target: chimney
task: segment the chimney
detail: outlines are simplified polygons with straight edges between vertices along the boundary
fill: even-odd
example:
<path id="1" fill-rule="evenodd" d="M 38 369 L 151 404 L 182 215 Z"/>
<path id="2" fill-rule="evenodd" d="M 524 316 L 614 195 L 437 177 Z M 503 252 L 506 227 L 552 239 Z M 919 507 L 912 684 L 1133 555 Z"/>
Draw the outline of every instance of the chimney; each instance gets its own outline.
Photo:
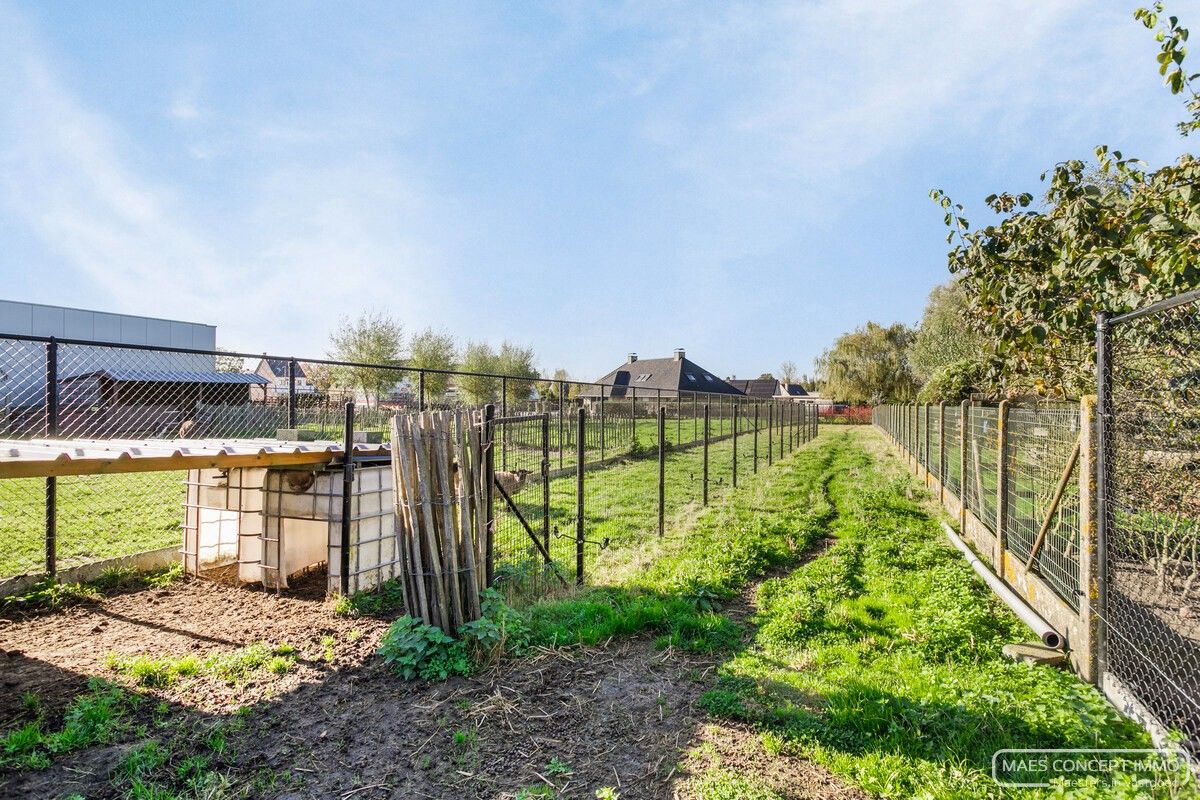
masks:
<path id="1" fill-rule="evenodd" d="M 685 352 L 684 348 L 676 348 L 674 351 L 674 360 L 679 361 L 683 360 L 685 356 Z"/>
<path id="2" fill-rule="evenodd" d="M 627 359 L 627 363 L 631 364 L 637 361 L 638 357 L 637 353 L 629 353 Z"/>

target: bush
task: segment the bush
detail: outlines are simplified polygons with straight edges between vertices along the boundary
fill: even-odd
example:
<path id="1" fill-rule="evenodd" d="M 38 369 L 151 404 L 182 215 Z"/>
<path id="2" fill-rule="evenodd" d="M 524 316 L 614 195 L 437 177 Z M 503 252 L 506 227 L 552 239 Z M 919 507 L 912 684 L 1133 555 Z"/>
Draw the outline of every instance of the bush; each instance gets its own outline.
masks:
<path id="1" fill-rule="evenodd" d="M 970 360 L 963 360 L 946 365 L 936 370 L 917 395 L 917 401 L 923 403 L 959 403 L 969 398 L 983 382 L 985 370 L 983 363 Z"/>
<path id="2" fill-rule="evenodd" d="M 818 413 L 821 424 L 870 424 L 872 420 L 872 407 L 864 405 L 847 407 L 821 409 Z"/>
<path id="3" fill-rule="evenodd" d="M 425 624 L 410 616 L 403 616 L 390 625 L 381 642 L 378 652 L 393 669 L 408 681 L 417 678 L 425 680 L 444 680 L 453 675 L 466 675 L 470 673 L 470 665 L 465 645 L 447 634 L 439 628 Z"/>
<path id="4" fill-rule="evenodd" d="M 523 617 L 505 603 L 500 593 L 492 588 L 481 593 L 481 618 L 461 625 L 459 631 L 474 664 L 480 665 L 493 663 L 506 653 L 522 653 L 528 648 L 530 641 L 530 630 Z"/>

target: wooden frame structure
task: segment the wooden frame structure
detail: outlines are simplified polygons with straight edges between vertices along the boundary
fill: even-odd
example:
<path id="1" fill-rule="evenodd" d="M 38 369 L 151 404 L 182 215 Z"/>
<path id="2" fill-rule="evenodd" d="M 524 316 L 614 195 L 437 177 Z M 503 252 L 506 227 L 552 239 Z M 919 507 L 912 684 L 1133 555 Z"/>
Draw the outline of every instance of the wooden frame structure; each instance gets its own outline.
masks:
<path id="1" fill-rule="evenodd" d="M 295 442 L 270 439 L 191 440 L 89 440 L 25 439 L 19 440 L 0 440 L 0 479 L 112 474 L 212 468 L 316 466 L 342 460 L 345 450 L 341 442 Z M 352 456 L 390 456 L 390 444 L 355 443 L 352 448 Z"/>

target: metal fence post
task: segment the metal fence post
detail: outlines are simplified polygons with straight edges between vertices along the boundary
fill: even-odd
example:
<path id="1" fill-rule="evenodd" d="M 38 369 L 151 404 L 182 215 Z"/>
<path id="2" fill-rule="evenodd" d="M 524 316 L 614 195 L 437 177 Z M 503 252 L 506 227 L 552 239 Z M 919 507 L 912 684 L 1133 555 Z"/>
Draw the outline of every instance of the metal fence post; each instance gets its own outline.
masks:
<path id="1" fill-rule="evenodd" d="M 970 419 L 970 410 L 971 404 L 968 399 L 961 402 L 960 411 L 959 450 L 959 490 L 958 494 L 959 508 L 959 531 L 965 534 L 966 530 L 967 494 L 967 479 L 966 475 L 967 457 L 967 444 Z"/>
<path id="2" fill-rule="evenodd" d="M 1096 484 L 1094 434 L 1096 397 L 1085 396 L 1080 402 L 1080 446 L 1078 466 L 1080 545 L 1078 607 L 1080 625 L 1085 641 L 1072 643 L 1072 650 L 1080 654 L 1077 666 L 1083 679 L 1098 685 L 1101 683 L 1097 665 L 1097 655 L 1099 615 L 1094 605 L 1097 601 L 1100 576 L 1097 566 L 1098 550 L 1097 545 Z"/>
<path id="3" fill-rule="evenodd" d="M 658 439 L 658 533 L 661 538 L 665 532 L 665 467 L 666 455 L 665 432 L 665 407 L 660 404 L 657 417 Z"/>
<path id="4" fill-rule="evenodd" d="M 758 451 L 759 430 L 760 424 L 760 403 L 754 402 L 753 445 L 753 460 L 752 471 L 755 475 L 757 472 L 758 460 L 759 456 Z"/>
<path id="5" fill-rule="evenodd" d="M 564 466 L 564 455 L 565 423 L 564 406 L 566 399 L 567 384 L 563 381 L 559 381 L 559 386 L 558 409 L 558 463 L 560 471 Z M 601 396 L 603 396 L 604 387 L 600 387 Z"/>
<path id="6" fill-rule="evenodd" d="M 420 370 L 418 374 L 418 410 L 423 412 L 426 408 L 426 374 L 424 370 Z"/>
<path id="7" fill-rule="evenodd" d="M 606 420 L 605 415 L 605 402 L 603 392 L 601 392 L 599 403 L 599 422 L 600 426 L 599 435 L 600 461 L 604 461 L 605 457 L 606 442 L 605 437 Z"/>
<path id="8" fill-rule="evenodd" d="M 46 435 L 52 439 L 58 437 L 58 418 L 59 414 L 58 391 L 58 343 L 54 336 L 45 345 L 46 358 L 45 369 L 45 421 Z M 52 577 L 56 575 L 57 519 L 57 481 L 55 477 L 46 477 L 45 482 L 45 562 L 46 573 Z"/>
<path id="9" fill-rule="evenodd" d="M 343 438 L 343 457 L 340 544 L 340 592 L 344 596 L 349 594 L 350 580 L 350 536 L 352 520 L 352 508 L 354 473 L 353 455 L 354 447 L 355 403 L 351 401 L 345 404 L 345 410 Z"/>
<path id="10" fill-rule="evenodd" d="M 543 489 L 543 539 L 546 552 L 550 554 L 551 536 L 550 513 L 550 455 L 549 451 L 550 413 L 547 411 L 542 414 L 542 460 L 541 469 Z"/>
<path id="11" fill-rule="evenodd" d="M 1007 505 L 1006 501 L 1008 485 L 1008 435 L 1007 428 L 1009 404 L 1007 400 L 1001 402 L 997 412 L 997 504 L 995 524 L 996 541 L 995 566 L 998 573 L 1003 576 L 1008 537 L 1007 532 Z"/>
<path id="12" fill-rule="evenodd" d="M 485 572 L 486 586 L 491 587 L 494 581 L 494 547 L 495 519 L 493 510 L 495 461 L 495 405 L 490 403 L 484 406 L 484 444 L 485 496 L 484 500 L 486 509 Z"/>
<path id="13" fill-rule="evenodd" d="M 771 466 L 773 462 L 773 431 L 774 423 L 773 419 L 774 411 L 774 405 L 768 402 L 767 407 L 768 412 L 767 417 L 767 458 L 768 466 Z"/>
<path id="14" fill-rule="evenodd" d="M 501 377 L 501 396 L 500 400 L 501 408 L 500 416 L 505 419 L 508 415 L 507 400 L 508 396 L 507 385 L 507 377 Z M 507 425 L 500 428 L 501 448 L 501 455 L 502 469 L 507 471 Z"/>
<path id="15" fill-rule="evenodd" d="M 732 487 L 737 489 L 737 480 L 738 432 L 739 410 L 738 404 L 734 404 L 732 411 L 732 427 L 733 433 L 732 456 Z"/>
<path id="16" fill-rule="evenodd" d="M 1107 560 L 1107 544 L 1110 520 L 1108 490 L 1111 476 L 1109 454 L 1112 419 L 1111 326 L 1109 312 L 1101 311 L 1096 316 L 1096 340 L 1097 354 L 1096 367 L 1097 399 L 1095 436 L 1095 510 L 1096 518 L 1095 551 L 1096 595 L 1094 612 L 1097 616 L 1096 639 L 1096 681 L 1102 681 L 1107 667 L 1107 583 L 1108 579 Z"/>
<path id="17" fill-rule="evenodd" d="M 779 459 L 782 460 L 785 453 L 784 444 L 785 446 L 785 438 L 786 426 L 784 410 L 783 406 L 779 405 L 778 407 L 777 419 L 779 427 L 778 433 L 779 453 Z"/>
<path id="18" fill-rule="evenodd" d="M 287 427 L 293 430 L 296 426 L 296 371 L 297 364 L 295 358 L 289 358 L 287 365 L 288 391 L 287 402 Z"/>
<path id="19" fill-rule="evenodd" d="M 576 585 L 582 585 L 584 580 L 584 538 L 585 534 L 584 513 L 585 450 L 584 446 L 585 434 L 585 410 L 581 407 L 577 411 L 576 440 L 577 459 L 576 470 L 576 545 L 575 549 L 576 561 Z"/>
<path id="20" fill-rule="evenodd" d="M 945 427 L 945 401 L 940 401 L 938 408 L 939 430 L 939 439 L 938 443 L 939 447 L 938 459 L 939 467 L 938 475 L 939 489 L 939 502 L 944 504 L 945 496 L 946 468 Z"/>
<path id="21" fill-rule="evenodd" d="M 703 407 L 703 477 L 702 481 L 703 487 L 703 505 L 708 505 L 709 489 L 709 446 L 710 424 L 710 411 L 709 404 L 705 403 Z"/>

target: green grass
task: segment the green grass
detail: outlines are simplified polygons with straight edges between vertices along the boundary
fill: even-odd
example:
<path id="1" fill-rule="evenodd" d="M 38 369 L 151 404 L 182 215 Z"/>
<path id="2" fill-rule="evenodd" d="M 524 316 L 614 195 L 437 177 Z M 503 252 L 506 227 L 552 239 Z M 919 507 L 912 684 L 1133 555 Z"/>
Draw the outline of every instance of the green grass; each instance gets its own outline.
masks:
<path id="1" fill-rule="evenodd" d="M 66 710 L 61 728 L 56 731 L 47 731 L 42 716 L 29 723 L 6 734 L 0 741 L 0 768 L 29 768 L 40 769 L 49 766 L 53 759 L 63 754 L 96 744 L 112 742 L 129 729 L 132 709 L 141 699 L 117 686 L 99 679 L 91 679 L 87 692 L 77 697 Z"/>
<path id="2" fill-rule="evenodd" d="M 275 674 L 285 674 L 295 665 L 296 651 L 290 644 L 280 643 L 272 647 L 262 643 L 255 643 L 228 653 L 218 653 L 203 659 L 190 655 L 157 658 L 144 655 L 126 656 L 110 653 L 105 661 L 108 668 L 119 674 L 132 678 L 138 685 L 154 688 L 163 688 L 174 684 L 182 679 L 200 675 L 213 675 L 231 684 L 243 682 L 254 674 L 264 669 Z"/>
<path id="3" fill-rule="evenodd" d="M 717 607 L 769 568 L 797 563 L 805 549 L 820 535 L 829 507 L 823 499 L 824 460 L 819 457 L 786 460 L 771 470 L 765 470 L 722 501 L 698 512 L 687 524 L 674 525 L 664 541 L 655 536 L 639 544 L 650 547 L 650 562 L 621 562 L 622 552 L 614 552 L 605 576 L 615 579 L 617 585 L 588 589 L 569 599 L 536 603 L 527 610 L 533 641 L 538 644 L 597 643 L 615 635 L 652 631 L 660 635 L 660 643 L 701 651 L 731 649 L 740 641 L 741 631 Z M 639 494 L 643 477 L 634 464 L 618 485 L 631 494 Z M 641 552 L 634 536 L 617 539 L 636 556 Z M 614 526 L 624 524 L 620 520 L 606 523 Z"/>
<path id="4" fill-rule="evenodd" d="M 1142 730 L 1118 714 L 1095 689 L 1064 671 L 1013 663 L 1000 654 L 1004 642 L 1027 640 L 1031 636 L 978 579 L 955 551 L 945 546 L 937 524 L 908 493 L 914 483 L 907 478 L 886 478 L 857 441 L 842 435 L 826 439 L 820 450 L 835 452 L 828 488 L 834 512 L 829 525 L 837 543 L 789 575 L 760 586 L 754 643 L 724 664 L 719 684 L 702 699 L 712 713 L 751 722 L 778 739 L 786 749 L 821 762 L 846 779 L 884 797 L 988 797 L 998 793 L 989 773 L 992 753 L 1005 747 L 1147 747 L 1150 741 Z M 1011 790 L 1004 797 L 1025 795 Z"/>
<path id="5" fill-rule="evenodd" d="M 753 777 L 740 775 L 734 771 L 718 768 L 710 768 L 695 782 L 694 791 L 701 800 L 783 800 L 784 796 L 772 789 L 763 782 Z"/>
<path id="6" fill-rule="evenodd" d="M 183 521 L 186 472 L 162 472 L 93 476 L 71 476 L 58 479 L 57 555 L 59 568 L 162 548 L 180 542 Z M 0 578 L 38 572 L 44 567 L 45 517 L 44 479 L 11 479 L 0 481 Z"/>
<path id="7" fill-rule="evenodd" d="M 40 581 L 23 593 L 0 598 L 0 616 L 18 616 L 55 611 L 71 606 L 97 601 L 106 596 L 149 588 L 163 588 L 181 579 L 183 575 L 182 564 L 176 563 L 158 570 L 140 571 L 127 567 L 112 567 L 105 570 L 94 580 L 85 582 L 60 582 L 48 577 Z"/>
<path id="8" fill-rule="evenodd" d="M 1031 635 L 973 574 L 920 503 L 920 489 L 909 477 L 885 474 L 863 444 L 875 432 L 864 428 L 831 432 L 707 511 L 677 537 L 670 537 L 611 586 L 587 590 L 577 597 L 534 604 L 526 612 L 535 643 L 597 642 L 646 630 L 659 634 L 661 644 L 729 652 L 717 682 L 701 701 L 710 714 L 749 723 L 761 732 L 768 754 L 788 753 L 819 761 L 845 780 L 882 797 L 995 797 L 1000 793 L 990 776 L 991 754 L 1005 747 L 1147 747 L 1148 735 L 1117 713 L 1096 690 L 1065 671 L 1013 663 L 1000 655 L 1003 643 L 1027 640 Z M 734 624 L 720 614 L 720 603 L 755 580 L 781 568 L 795 568 L 760 585 L 752 640 L 740 643 Z M 718 768 L 695 778 L 694 787 L 702 797 L 773 796 L 774 790 L 754 777 Z M 1138 786 L 1060 788 L 1063 797 L 1137 796 Z M 831 545 L 797 568 L 803 553 L 821 537 L 831 537 Z M 1037 796 L 1007 789 L 1004 797 Z"/>

